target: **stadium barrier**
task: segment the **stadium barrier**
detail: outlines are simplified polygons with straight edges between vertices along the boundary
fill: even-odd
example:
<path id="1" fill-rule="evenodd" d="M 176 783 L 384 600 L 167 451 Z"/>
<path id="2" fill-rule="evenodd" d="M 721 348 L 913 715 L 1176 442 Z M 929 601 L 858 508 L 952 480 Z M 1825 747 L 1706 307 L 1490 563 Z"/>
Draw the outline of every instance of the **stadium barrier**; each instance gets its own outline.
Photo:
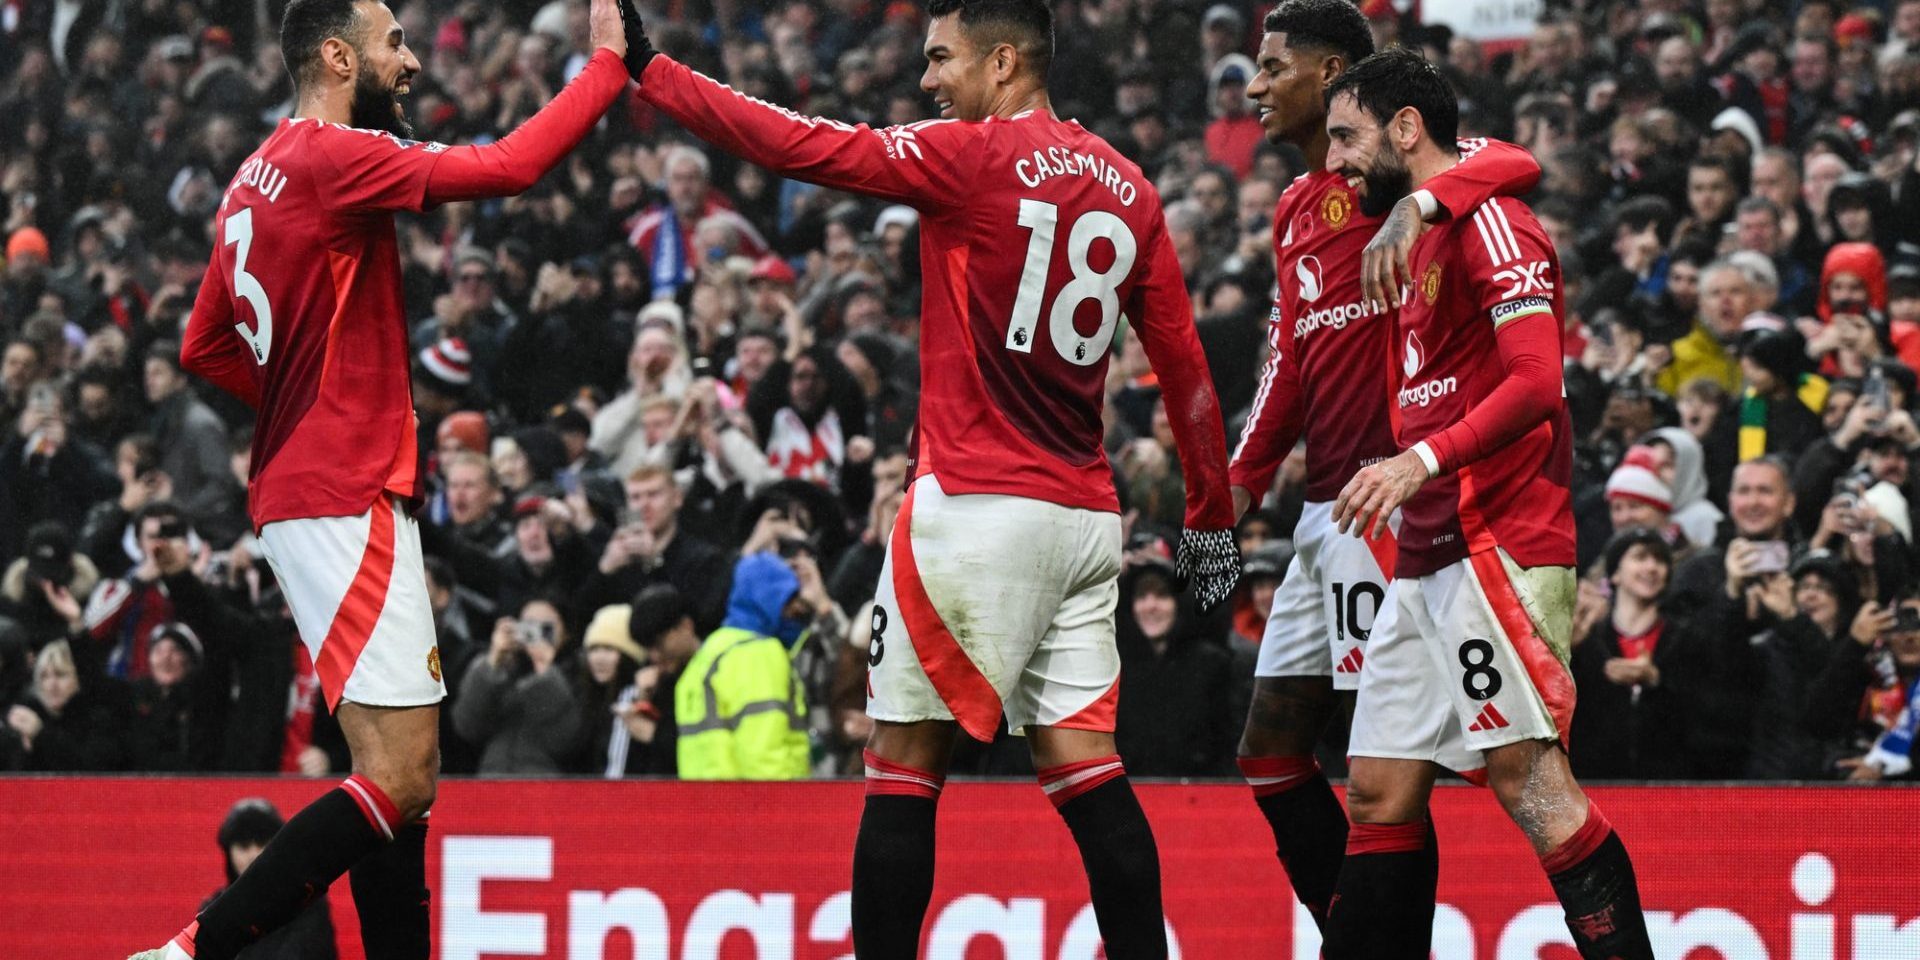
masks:
<path id="1" fill-rule="evenodd" d="M 850 960 L 847 886 L 862 789 L 854 782 L 709 785 L 655 782 L 453 780 L 441 786 L 428 848 L 437 956 L 443 960 L 537 957 L 596 960 Z M 1635 854 L 1658 956 L 1675 960 L 1913 960 L 1920 957 L 1920 896 L 1915 896 L 1920 789 L 1824 787 L 1602 787 L 1591 791 Z M 0 778 L 0 958 L 109 960 L 164 941 L 223 879 L 214 831 L 234 800 L 263 795 L 289 815 L 331 784 L 294 779 Z M 959 782 L 941 799 L 939 877 L 928 927 L 927 960 L 1093 960 L 1101 955 L 1075 847 L 1053 811 L 1032 784 Z M 1242 785 L 1146 784 L 1140 794 L 1158 837 L 1176 956 L 1194 960 L 1317 956 L 1317 935 L 1296 906 L 1271 851 L 1271 838 Z M 1563 919 L 1531 851 L 1485 790 L 1443 786 L 1433 803 L 1444 856 L 1434 952 L 1442 960 L 1574 960 Z M 342 958 L 360 958 L 356 923 L 344 880 L 331 895 Z"/>

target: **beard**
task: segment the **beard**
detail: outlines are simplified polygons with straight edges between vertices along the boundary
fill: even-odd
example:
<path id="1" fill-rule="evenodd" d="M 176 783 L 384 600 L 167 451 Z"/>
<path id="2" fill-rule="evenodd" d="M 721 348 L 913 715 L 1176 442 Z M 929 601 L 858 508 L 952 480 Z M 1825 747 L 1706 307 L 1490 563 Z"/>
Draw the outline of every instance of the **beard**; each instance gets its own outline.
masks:
<path id="1" fill-rule="evenodd" d="M 1375 217 L 1386 215 L 1397 201 L 1412 192 L 1411 173 L 1403 157 L 1391 146 L 1383 143 L 1376 154 L 1370 168 L 1363 176 L 1366 190 L 1357 203 L 1364 216 Z"/>
<path id="2" fill-rule="evenodd" d="M 387 132 L 404 139 L 413 139 L 414 132 L 397 97 L 391 88 L 382 86 L 369 75 L 363 73 L 356 79 L 352 104 L 350 125 L 357 128 Z"/>

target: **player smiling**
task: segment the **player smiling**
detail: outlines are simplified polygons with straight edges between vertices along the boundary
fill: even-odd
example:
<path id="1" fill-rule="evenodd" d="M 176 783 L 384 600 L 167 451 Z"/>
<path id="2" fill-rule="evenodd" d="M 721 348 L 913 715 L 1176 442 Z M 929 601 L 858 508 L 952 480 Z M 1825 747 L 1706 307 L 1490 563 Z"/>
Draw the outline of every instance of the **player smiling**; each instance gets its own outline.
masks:
<path id="1" fill-rule="evenodd" d="M 291 819 L 249 870 L 165 947 L 138 955 L 141 960 L 225 960 L 287 920 L 349 868 L 369 955 L 424 960 L 431 952 L 424 861 L 426 815 L 436 793 L 439 703 L 445 695 L 418 534 L 406 505 L 419 497 L 420 479 L 394 211 L 523 192 L 581 141 L 628 83 L 626 33 L 614 0 L 593 0 L 589 15 L 595 53 L 575 81 L 513 133 L 492 145 L 452 147 L 414 142 L 402 103 L 421 68 L 390 8 L 374 0 L 295 0 L 287 5 L 279 39 L 296 86 L 296 108 L 245 163 L 224 195 L 213 225 L 217 245 L 195 303 L 182 348 L 182 365 L 256 408 L 248 510 L 352 754 L 355 773 Z"/>
<path id="2" fill-rule="evenodd" d="M 1159 377 L 1187 480 L 1187 525 L 1178 560 L 1206 607 L 1226 597 L 1238 573 L 1221 419 L 1159 199 L 1137 166 L 1077 124 L 1053 115 L 1045 81 L 1053 50 L 1053 14 L 1044 0 L 933 0 L 922 83 L 946 119 L 879 129 L 806 117 L 742 96 L 662 55 L 640 72 L 640 95 L 695 134 L 782 175 L 912 205 L 921 212 L 923 386 L 912 482 L 892 533 L 874 613 L 868 712 L 877 722 L 867 755 L 868 798 L 854 855 L 852 922 L 856 956 L 870 960 L 914 957 L 932 888 L 935 810 L 957 729 L 990 740 L 1001 720 L 1029 738 L 1041 782 L 1079 844 L 1108 958 L 1166 957 L 1155 843 L 1112 742 L 1120 663 L 1114 634 L 1121 530 L 1117 499 L 1102 445 L 1101 409 L 1108 355 L 1123 315 L 1140 338 Z"/>

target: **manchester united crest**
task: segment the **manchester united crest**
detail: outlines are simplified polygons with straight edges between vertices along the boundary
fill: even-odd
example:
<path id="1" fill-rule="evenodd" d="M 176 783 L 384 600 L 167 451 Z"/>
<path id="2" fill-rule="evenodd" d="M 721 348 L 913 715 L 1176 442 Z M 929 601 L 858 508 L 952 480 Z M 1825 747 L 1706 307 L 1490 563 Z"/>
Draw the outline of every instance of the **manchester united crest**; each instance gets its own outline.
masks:
<path id="1" fill-rule="evenodd" d="M 432 679 L 437 682 L 442 680 L 442 670 L 437 645 L 430 649 L 427 658 L 427 669 Z"/>
<path id="2" fill-rule="evenodd" d="M 1439 294 L 1442 275 L 1442 269 L 1440 263 L 1430 263 L 1423 275 L 1420 284 L 1420 293 L 1425 302 L 1429 305 L 1435 303 Z"/>
<path id="3" fill-rule="evenodd" d="M 1343 191 L 1334 190 L 1328 193 L 1324 198 L 1321 209 L 1321 217 L 1331 230 L 1341 229 L 1351 217 L 1353 206 L 1353 201 L 1350 195 Z"/>

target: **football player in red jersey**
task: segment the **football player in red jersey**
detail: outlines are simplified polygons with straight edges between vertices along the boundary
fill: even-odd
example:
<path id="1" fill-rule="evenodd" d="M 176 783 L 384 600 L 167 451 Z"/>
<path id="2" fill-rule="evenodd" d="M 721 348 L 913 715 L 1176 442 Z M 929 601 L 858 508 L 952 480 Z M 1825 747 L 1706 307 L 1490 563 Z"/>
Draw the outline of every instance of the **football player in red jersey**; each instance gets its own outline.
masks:
<path id="1" fill-rule="evenodd" d="M 1498 197 L 1428 231 L 1411 247 L 1408 288 L 1401 298 L 1394 355 L 1404 379 L 1396 397 L 1402 454 L 1360 470 L 1338 495 L 1333 516 L 1342 529 L 1379 537 L 1396 507 L 1401 511 L 1395 578 L 1369 644 L 1349 751 L 1353 758 L 1348 795 L 1353 835 L 1327 923 L 1325 955 L 1333 960 L 1400 956 L 1432 887 L 1395 853 L 1418 829 L 1437 770 L 1485 768 L 1486 781 L 1540 856 L 1581 956 L 1596 960 L 1650 960 L 1652 954 L 1632 865 L 1624 845 L 1572 776 L 1565 747 L 1575 696 L 1568 660 L 1575 587 L 1575 540 L 1570 506 L 1571 436 L 1561 376 L 1561 275 L 1553 245 L 1524 202 Z M 1455 139 L 1458 102 L 1439 71 L 1413 51 L 1391 49 L 1352 67 L 1328 87 L 1328 167 L 1356 186 L 1363 210 L 1381 211 L 1460 162 Z"/>
<path id="2" fill-rule="evenodd" d="M 921 334 L 922 389 L 913 479 L 893 530 L 871 624 L 869 713 L 877 722 L 866 756 L 868 795 L 854 857 L 852 920 L 856 956 L 890 960 L 915 957 L 932 888 L 935 807 L 957 731 L 990 740 L 1001 720 L 1029 739 L 1041 782 L 1080 846 L 1107 955 L 1118 960 L 1167 956 L 1154 840 L 1113 746 L 1119 660 L 1113 632 L 1121 545 L 1117 499 L 1100 440 L 1104 377 L 1113 338 L 1123 315 L 1145 347 L 1161 383 L 1187 481 L 1187 514 L 1178 562 L 1205 608 L 1225 598 L 1238 574 L 1223 428 L 1159 199 L 1137 166 L 1087 130 L 1053 115 L 1045 81 L 1054 41 L 1051 9 L 1043 0 L 932 0 L 922 87 L 939 103 L 942 119 L 879 130 L 804 116 L 747 98 L 661 55 L 639 73 L 639 94 L 692 132 L 778 174 L 914 206 L 919 210 L 924 288 Z"/>
<path id="3" fill-rule="evenodd" d="M 431 951 L 424 860 L 426 816 L 436 791 L 439 703 L 445 695 L 417 530 L 404 505 L 419 496 L 419 479 L 394 211 L 523 192 L 582 140 L 629 82 L 627 33 L 615 0 L 592 0 L 589 16 L 594 55 L 564 91 L 512 134 L 491 145 L 454 147 L 414 142 L 400 100 L 421 68 L 390 8 L 377 0 L 294 0 L 286 6 L 279 39 L 296 86 L 296 109 L 241 166 L 224 194 L 213 225 L 217 246 L 199 291 L 182 346 L 182 366 L 241 398 L 258 410 L 249 486 L 250 514 L 353 755 L 354 774 L 291 819 L 250 869 L 166 946 L 140 956 L 229 960 L 251 941 L 285 922 L 349 868 L 368 955 L 425 959 Z"/>
<path id="4" fill-rule="evenodd" d="M 1362 264 L 1383 218 L 1360 208 L 1346 179 L 1322 168 L 1327 149 L 1325 85 L 1373 52 L 1370 25 L 1350 0 L 1286 0 L 1267 15 L 1256 73 L 1246 87 L 1271 141 L 1298 146 L 1310 166 L 1280 197 L 1274 218 L 1277 289 L 1269 335 L 1270 355 L 1229 472 L 1238 513 L 1270 490 L 1277 467 L 1303 436 L 1307 446 L 1307 500 L 1293 538 L 1297 554 L 1276 597 L 1260 644 L 1253 698 L 1239 750 L 1239 764 L 1272 831 L 1289 881 L 1311 916 L 1322 926 L 1349 836 L 1345 814 L 1312 754 L 1335 709 L 1366 709 L 1353 703 L 1370 635 L 1393 569 L 1392 535 L 1364 542 L 1338 533 L 1331 519 L 1333 499 L 1356 470 L 1397 453 L 1389 407 L 1396 377 L 1380 359 L 1388 354 L 1394 311 L 1363 287 Z M 1421 193 L 1393 207 L 1387 236 L 1414 233 L 1423 217 L 1441 219 L 1475 207 L 1493 195 L 1523 193 L 1537 181 L 1540 167 L 1523 149 L 1478 139 L 1461 145 L 1464 163 L 1432 179 Z M 1437 883 L 1437 845 L 1430 834 L 1403 853 Z M 1408 955 L 1426 956 L 1425 939 L 1408 943 Z"/>

